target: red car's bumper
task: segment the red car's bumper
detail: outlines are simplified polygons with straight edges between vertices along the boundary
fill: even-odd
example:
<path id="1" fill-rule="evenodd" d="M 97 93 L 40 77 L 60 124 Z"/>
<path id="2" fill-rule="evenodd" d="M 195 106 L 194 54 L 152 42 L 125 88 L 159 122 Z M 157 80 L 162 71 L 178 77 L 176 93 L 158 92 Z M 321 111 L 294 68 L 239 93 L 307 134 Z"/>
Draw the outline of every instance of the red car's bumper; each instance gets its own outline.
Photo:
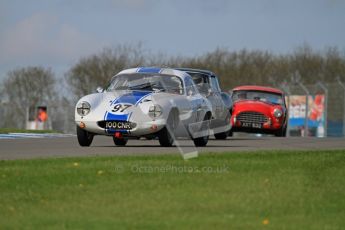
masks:
<path id="1" fill-rule="evenodd" d="M 283 126 L 283 122 L 274 118 L 267 118 L 267 122 L 257 122 L 249 120 L 239 120 L 236 116 L 232 116 L 231 122 L 232 124 L 232 131 L 236 132 L 243 132 L 264 133 L 275 133 L 275 132 L 280 130 Z"/>
<path id="2" fill-rule="evenodd" d="M 234 110 L 232 116 L 231 121 L 232 127 L 232 131 L 237 132 L 263 133 L 270 134 L 275 134 L 285 128 L 286 124 L 285 119 L 286 115 L 285 113 L 280 117 L 278 118 L 273 115 L 272 112 L 275 108 L 268 110 L 264 111 L 259 109 L 260 107 L 258 106 L 256 111 L 250 110 L 245 109 L 247 108 L 239 108 Z"/>

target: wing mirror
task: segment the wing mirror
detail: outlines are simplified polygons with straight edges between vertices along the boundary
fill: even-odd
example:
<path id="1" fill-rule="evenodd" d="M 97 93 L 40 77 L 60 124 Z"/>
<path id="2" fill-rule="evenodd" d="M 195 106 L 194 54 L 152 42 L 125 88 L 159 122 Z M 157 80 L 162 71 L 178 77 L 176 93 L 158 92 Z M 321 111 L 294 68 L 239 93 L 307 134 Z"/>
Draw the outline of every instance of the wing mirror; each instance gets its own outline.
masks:
<path id="1" fill-rule="evenodd" d="M 103 88 L 99 86 L 99 88 L 98 86 L 96 90 L 99 94 L 100 93 L 104 92 L 104 89 Z"/>

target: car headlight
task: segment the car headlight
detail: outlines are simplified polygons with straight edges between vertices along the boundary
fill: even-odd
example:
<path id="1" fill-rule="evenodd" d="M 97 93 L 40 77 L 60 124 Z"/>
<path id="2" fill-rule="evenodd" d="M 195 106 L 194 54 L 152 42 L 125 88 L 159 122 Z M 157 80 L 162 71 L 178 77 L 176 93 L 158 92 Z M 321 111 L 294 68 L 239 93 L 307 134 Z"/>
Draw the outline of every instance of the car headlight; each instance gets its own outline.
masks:
<path id="1" fill-rule="evenodd" d="M 79 103 L 78 102 L 77 109 L 77 113 L 81 116 L 87 116 L 85 115 L 89 114 L 91 107 L 89 103 L 84 101 Z"/>
<path id="2" fill-rule="evenodd" d="M 149 107 L 149 110 L 148 115 L 153 118 L 159 117 L 162 113 L 162 107 L 158 105 L 153 105 Z"/>
<path id="3" fill-rule="evenodd" d="M 276 118 L 278 118 L 282 117 L 283 113 L 281 109 L 276 109 L 278 108 L 274 109 L 274 112 L 273 113 Z"/>

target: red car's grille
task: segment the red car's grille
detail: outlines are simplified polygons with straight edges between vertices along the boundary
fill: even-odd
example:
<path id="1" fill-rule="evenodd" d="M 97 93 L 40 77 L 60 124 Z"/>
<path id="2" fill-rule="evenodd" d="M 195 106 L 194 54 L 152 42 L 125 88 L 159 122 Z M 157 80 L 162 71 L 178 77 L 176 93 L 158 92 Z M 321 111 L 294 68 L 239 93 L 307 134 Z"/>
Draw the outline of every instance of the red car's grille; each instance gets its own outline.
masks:
<path id="1" fill-rule="evenodd" d="M 260 123 L 264 123 L 268 121 L 268 119 L 264 114 L 256 112 L 252 112 L 248 111 L 250 112 L 244 112 L 240 113 L 237 117 L 237 120 L 243 122 Z"/>

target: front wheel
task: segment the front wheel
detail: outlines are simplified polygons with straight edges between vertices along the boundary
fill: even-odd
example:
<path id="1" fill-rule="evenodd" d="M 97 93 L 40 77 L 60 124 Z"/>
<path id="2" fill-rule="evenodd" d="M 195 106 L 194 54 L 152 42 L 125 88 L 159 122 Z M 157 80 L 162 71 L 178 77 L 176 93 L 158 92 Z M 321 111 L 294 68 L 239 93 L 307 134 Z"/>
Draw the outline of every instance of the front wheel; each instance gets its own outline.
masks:
<path id="1" fill-rule="evenodd" d="M 282 128 L 278 130 L 275 134 L 276 137 L 285 137 L 286 135 L 287 130 L 286 127 L 282 127 Z"/>
<path id="2" fill-rule="evenodd" d="M 166 147 L 171 147 L 173 144 L 174 140 L 170 134 L 170 133 L 166 127 L 165 127 L 159 132 L 158 136 L 159 142 L 161 146 Z"/>
<path id="3" fill-rule="evenodd" d="M 113 140 L 115 145 L 118 146 L 125 146 L 127 144 L 128 140 L 129 139 L 121 138 L 117 138 L 113 136 Z"/>
<path id="4" fill-rule="evenodd" d="M 91 144 L 93 140 L 94 134 L 91 133 L 83 129 L 78 126 L 77 127 L 77 135 L 78 141 L 80 146 L 85 147 L 89 147 Z"/>
<path id="5" fill-rule="evenodd" d="M 174 142 L 173 133 L 179 123 L 179 118 L 177 110 L 172 110 L 169 115 L 167 121 L 167 126 L 165 127 L 160 131 L 159 132 L 158 137 L 160 145 L 164 147 L 170 147 L 172 146 Z"/>
<path id="6" fill-rule="evenodd" d="M 208 142 L 209 137 L 208 135 L 203 137 L 197 138 L 196 137 L 193 141 L 195 146 L 198 147 L 202 147 L 206 146 Z"/>

